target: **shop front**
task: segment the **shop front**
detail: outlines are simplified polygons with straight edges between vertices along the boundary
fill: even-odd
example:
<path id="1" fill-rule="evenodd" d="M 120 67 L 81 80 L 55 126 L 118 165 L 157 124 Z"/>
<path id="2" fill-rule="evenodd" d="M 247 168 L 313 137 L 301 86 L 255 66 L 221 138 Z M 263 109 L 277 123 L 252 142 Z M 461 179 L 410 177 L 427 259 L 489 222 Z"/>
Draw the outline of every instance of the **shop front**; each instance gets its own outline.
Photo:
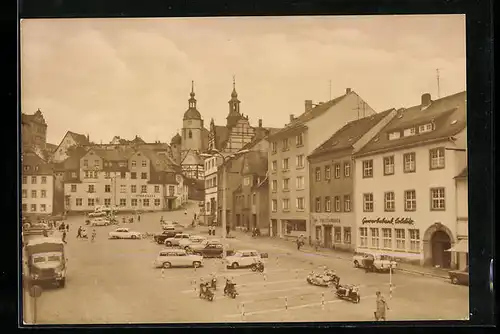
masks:
<path id="1" fill-rule="evenodd" d="M 352 250 L 352 232 L 351 223 L 354 217 L 351 215 L 337 216 L 326 213 L 312 213 L 311 218 L 315 233 L 313 235 L 320 243 L 323 247 L 344 250 Z"/>
<path id="2" fill-rule="evenodd" d="M 298 237 L 302 235 L 307 238 L 307 221 L 305 220 L 300 220 L 288 219 L 286 220 L 281 220 L 282 235 L 286 237 Z"/>
<path id="3" fill-rule="evenodd" d="M 156 193 L 150 194 L 142 193 L 140 194 L 135 194 L 135 196 L 132 196 L 131 201 L 130 200 L 132 210 L 145 211 L 160 211 L 164 209 L 165 200 L 162 197 L 160 193 Z"/>

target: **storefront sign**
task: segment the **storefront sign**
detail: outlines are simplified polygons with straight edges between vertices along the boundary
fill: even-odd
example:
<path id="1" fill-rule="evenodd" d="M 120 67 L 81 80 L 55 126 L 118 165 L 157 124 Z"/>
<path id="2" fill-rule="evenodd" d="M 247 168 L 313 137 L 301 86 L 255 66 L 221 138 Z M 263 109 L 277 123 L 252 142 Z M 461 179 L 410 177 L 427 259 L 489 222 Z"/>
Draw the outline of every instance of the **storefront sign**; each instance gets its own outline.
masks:
<path id="1" fill-rule="evenodd" d="M 367 219 L 365 216 L 362 220 L 362 224 L 388 224 L 395 225 L 399 224 L 414 225 L 414 220 L 410 218 L 399 217 L 397 218 L 380 218 L 380 217 L 376 219 Z"/>
<path id="2" fill-rule="evenodd" d="M 156 195 L 152 194 L 138 194 L 134 197 L 139 198 L 153 198 L 157 197 Z"/>
<path id="3" fill-rule="evenodd" d="M 340 219 L 338 218 L 313 218 L 315 223 L 325 224 L 325 225 L 337 223 L 340 223 Z"/>

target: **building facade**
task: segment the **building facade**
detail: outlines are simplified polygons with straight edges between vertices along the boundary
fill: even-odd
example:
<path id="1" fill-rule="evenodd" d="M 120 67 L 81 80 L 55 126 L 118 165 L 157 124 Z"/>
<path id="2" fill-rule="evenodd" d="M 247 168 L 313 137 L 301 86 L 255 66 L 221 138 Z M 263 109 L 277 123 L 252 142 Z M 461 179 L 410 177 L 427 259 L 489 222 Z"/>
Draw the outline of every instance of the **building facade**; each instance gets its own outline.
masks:
<path id="1" fill-rule="evenodd" d="M 468 242 L 468 170 L 466 166 L 460 174 L 455 177 L 456 187 L 457 195 L 456 193 L 457 227 L 457 244 L 452 249 L 452 255 L 456 256 L 457 267 L 461 270 L 465 269 L 468 265 L 468 249 L 469 251 Z"/>
<path id="2" fill-rule="evenodd" d="M 222 158 L 218 156 L 213 156 L 213 157 L 205 159 L 204 163 L 205 177 L 205 192 L 204 209 L 204 213 L 207 217 L 210 222 L 217 219 L 218 208 L 218 194 L 218 174 L 217 172 L 219 167 L 222 163 Z"/>
<path id="3" fill-rule="evenodd" d="M 22 153 L 22 216 L 38 216 L 51 215 L 53 212 L 53 201 L 54 185 L 53 166 L 42 159 L 35 153 L 30 151 L 27 151 Z"/>
<path id="4" fill-rule="evenodd" d="M 69 157 L 70 152 L 67 151 L 72 150 L 76 147 L 80 147 L 90 145 L 89 136 L 82 135 L 74 132 L 68 131 L 65 135 L 56 149 L 52 155 L 52 161 L 56 163 L 62 162 Z"/>
<path id="5" fill-rule="evenodd" d="M 335 99 L 325 103 L 321 103 L 313 107 L 312 101 L 308 100 L 305 103 L 305 112 L 297 118 L 291 115 L 289 124 L 283 129 L 269 136 L 270 145 L 269 156 L 269 180 L 271 213 L 270 214 L 271 231 L 273 236 L 286 237 L 297 237 L 302 234 L 311 240 L 313 236 L 311 232 L 309 198 L 310 200 L 309 171 L 309 164 L 307 156 L 337 130 L 362 114 L 371 115 L 376 113 L 354 92 L 347 88 L 345 94 Z"/>
<path id="6" fill-rule="evenodd" d="M 356 167 L 352 155 L 377 134 L 396 114 L 396 110 L 392 109 L 378 114 L 350 122 L 335 133 L 308 157 L 310 169 L 309 181 L 310 191 L 311 222 L 314 227 L 313 239 L 319 240 L 324 247 L 351 251 L 355 249 L 356 231 L 354 208 L 354 173 Z"/>
<path id="7" fill-rule="evenodd" d="M 23 147 L 27 147 L 36 146 L 44 149 L 46 144 L 47 128 L 47 124 L 39 108 L 35 113 L 31 115 L 22 113 L 21 116 L 21 136 Z"/>
<path id="8" fill-rule="evenodd" d="M 449 249 L 457 242 L 456 205 L 456 186 L 454 177 L 462 171 L 466 164 L 466 97 L 464 92 L 432 101 L 430 94 L 424 94 L 420 105 L 399 111 L 386 127 L 355 155 L 355 185 L 354 194 L 356 194 L 355 219 L 358 234 L 356 244 L 357 251 L 382 252 L 409 261 L 446 268 L 455 267 L 455 261 Z"/>

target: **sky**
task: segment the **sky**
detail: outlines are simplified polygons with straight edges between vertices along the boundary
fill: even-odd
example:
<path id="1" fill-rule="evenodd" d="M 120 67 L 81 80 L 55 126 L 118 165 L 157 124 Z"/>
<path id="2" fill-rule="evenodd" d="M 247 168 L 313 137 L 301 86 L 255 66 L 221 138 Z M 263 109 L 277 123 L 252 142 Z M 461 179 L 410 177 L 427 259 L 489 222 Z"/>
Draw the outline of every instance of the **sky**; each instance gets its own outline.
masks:
<path id="1" fill-rule="evenodd" d="M 435 99 L 438 94 L 436 68 L 440 73 L 440 97 L 466 90 L 465 15 L 422 15 L 416 16 L 333 16 L 214 18 L 88 19 L 23 19 L 20 26 L 21 111 L 32 115 L 39 107 L 48 125 L 47 138 L 48 143 L 59 144 L 67 130 L 88 135 L 92 141 L 107 143 L 115 136 L 132 139 L 137 135 L 149 142 L 157 140 L 168 142 L 182 127 L 182 117 L 187 108 L 192 79 L 194 84 L 198 108 L 208 129 L 212 117 L 217 125 L 225 125 L 234 75 L 242 113 L 248 116 L 252 125 L 256 126 L 259 118 L 263 120 L 263 126 L 282 127 L 288 122 L 290 114 L 298 115 L 304 112 L 304 100 L 322 102 L 344 94 L 349 87 L 378 112 L 392 108 L 409 107 L 420 103 L 421 94 L 429 92 Z"/>

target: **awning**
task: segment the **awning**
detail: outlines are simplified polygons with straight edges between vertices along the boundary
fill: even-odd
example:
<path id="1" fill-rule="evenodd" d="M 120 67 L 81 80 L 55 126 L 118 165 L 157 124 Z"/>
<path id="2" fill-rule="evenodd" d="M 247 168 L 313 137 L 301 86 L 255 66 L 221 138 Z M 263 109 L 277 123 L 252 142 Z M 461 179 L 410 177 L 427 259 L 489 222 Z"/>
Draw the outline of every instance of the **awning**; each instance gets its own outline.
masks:
<path id="1" fill-rule="evenodd" d="M 469 250 L 468 244 L 468 240 L 459 240 L 454 246 L 447 250 L 445 251 L 453 252 L 457 252 L 468 253 L 468 248 Z"/>

